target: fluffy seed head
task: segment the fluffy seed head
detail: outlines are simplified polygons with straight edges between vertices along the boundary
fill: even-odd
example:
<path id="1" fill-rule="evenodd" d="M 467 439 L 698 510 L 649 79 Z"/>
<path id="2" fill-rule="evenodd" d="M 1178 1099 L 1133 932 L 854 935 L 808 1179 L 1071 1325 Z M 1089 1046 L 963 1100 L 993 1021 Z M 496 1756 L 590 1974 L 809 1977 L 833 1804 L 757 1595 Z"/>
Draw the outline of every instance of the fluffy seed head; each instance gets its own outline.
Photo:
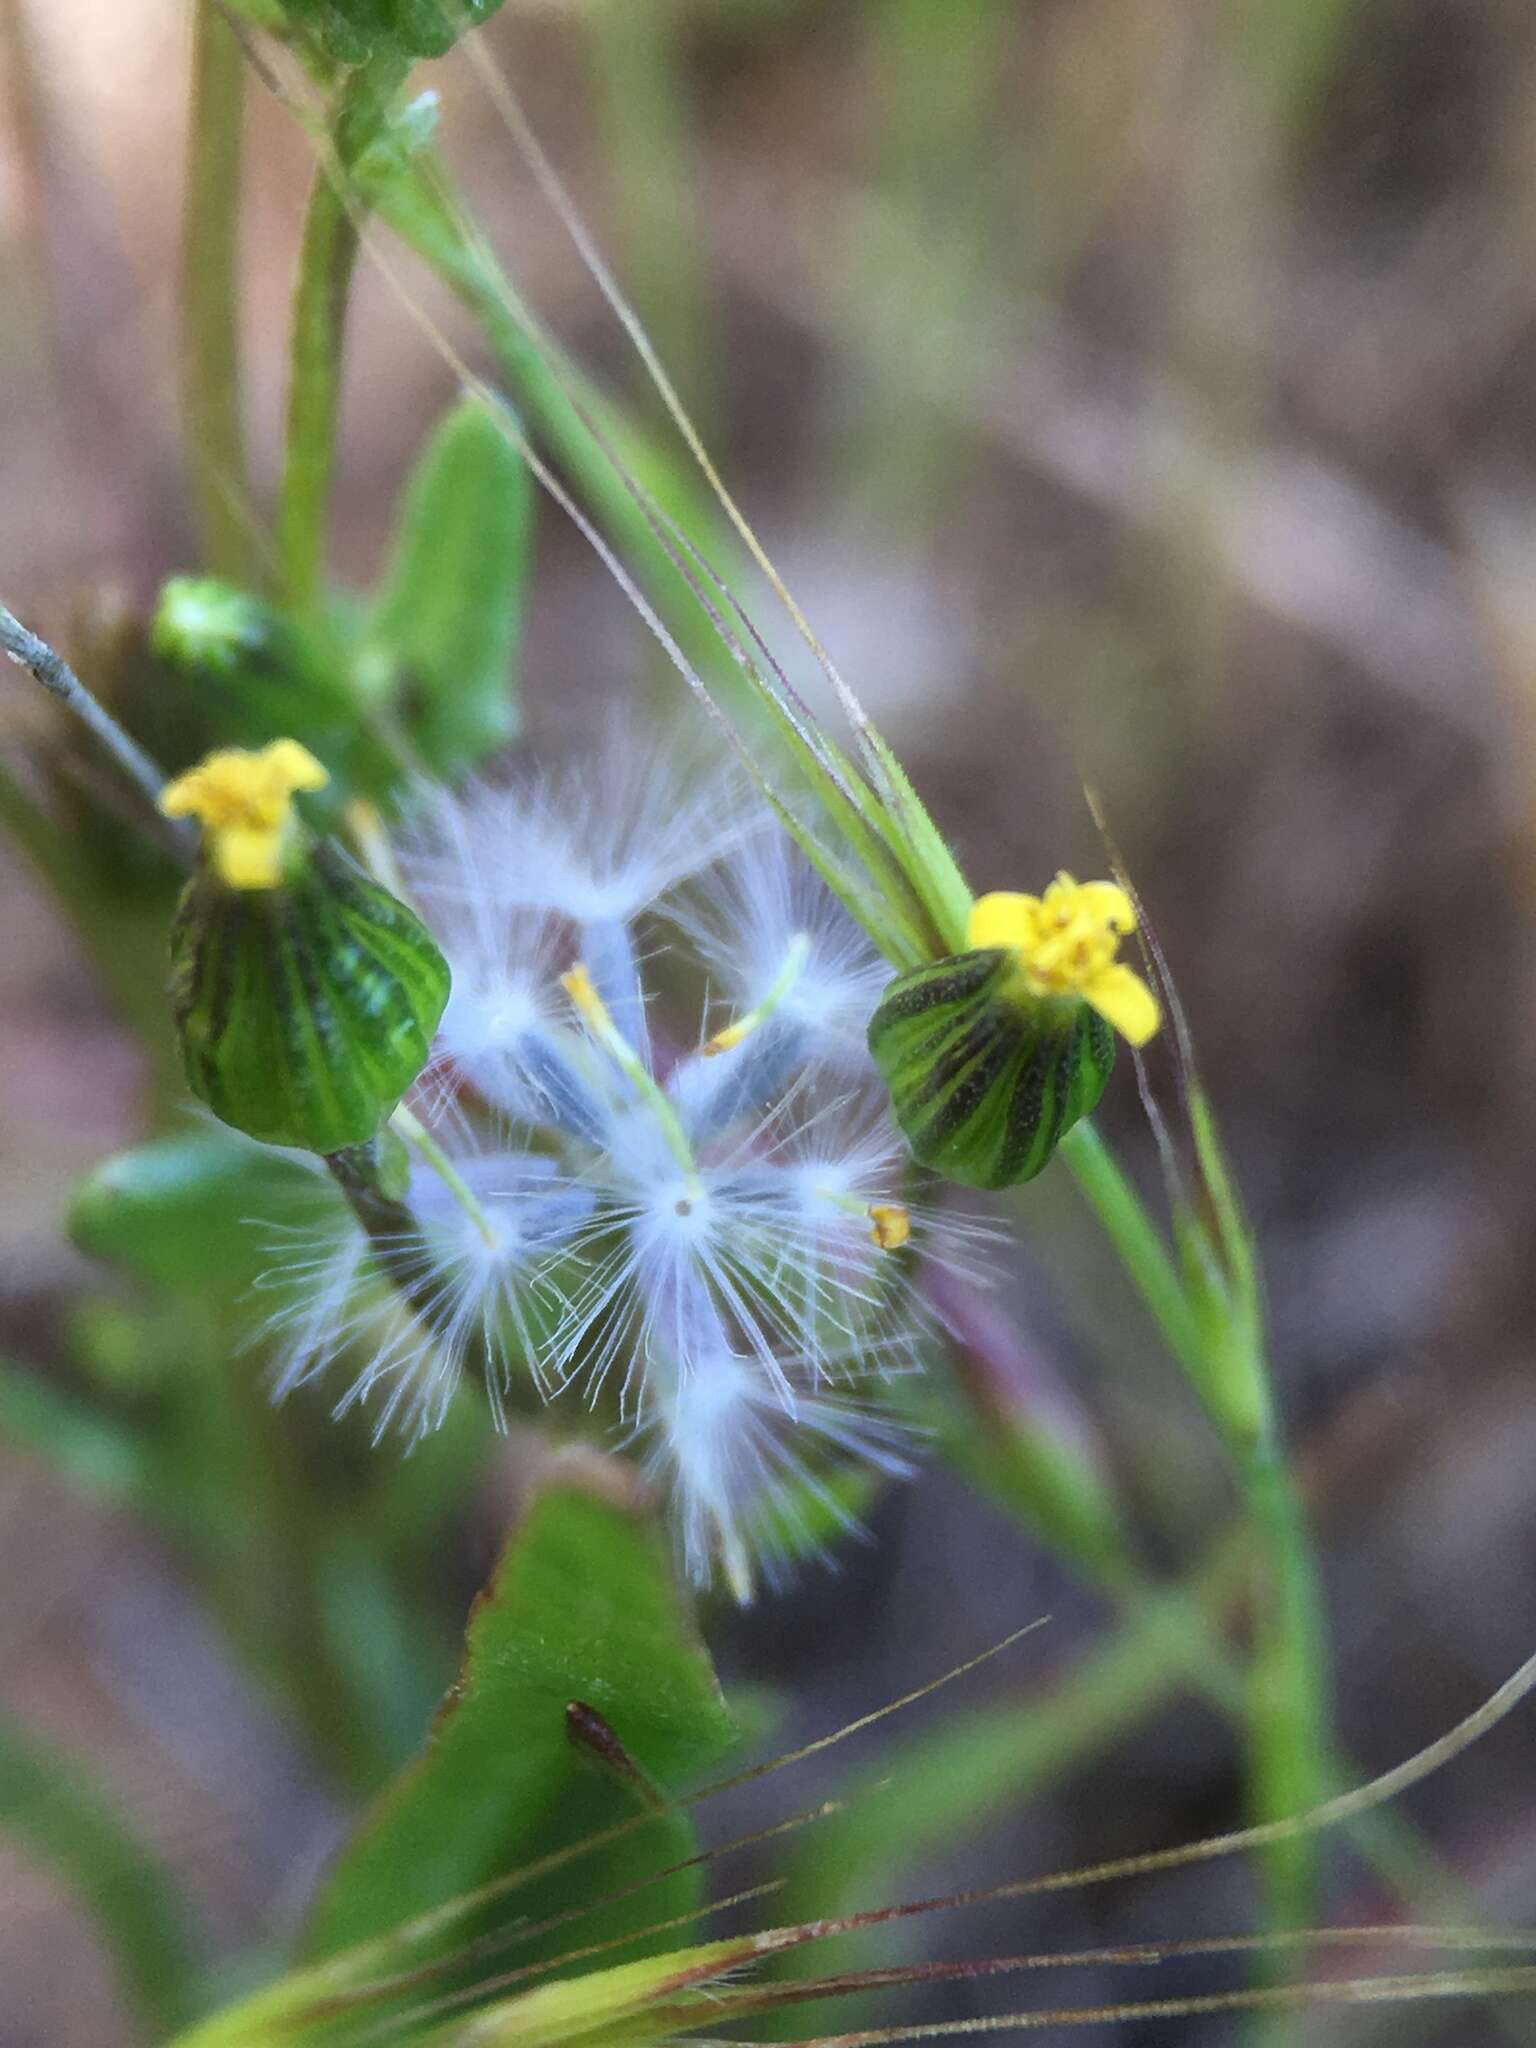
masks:
<path id="1" fill-rule="evenodd" d="M 306 1303 L 288 1314 L 284 1387 L 309 1378 L 345 1350 L 364 1360 L 345 1402 L 370 1401 L 379 1421 L 420 1433 L 437 1425 L 469 1359 L 483 1368 L 494 1412 L 570 1392 L 622 1428 L 672 1502 L 681 1560 L 700 1585 L 720 1573 L 740 1599 L 851 1518 L 849 1474 L 904 1471 L 903 1432 L 882 1406 L 887 1382 L 918 1367 L 929 1331 L 911 1270 L 916 1256 L 964 1259 L 961 1231 L 904 1198 L 907 1168 L 862 1040 L 885 971 L 824 888 L 734 789 L 712 780 L 685 798 L 669 765 L 652 757 L 604 767 L 589 792 L 573 781 L 432 798 L 401 850 L 405 882 L 454 968 L 454 988 L 420 1111 L 436 1134 L 412 1175 L 410 1232 L 385 1250 L 418 1305 L 415 1320 L 384 1297 L 355 1236 L 306 1255 Z M 671 998 L 689 975 L 707 991 L 705 1023 L 690 1030 Z M 647 946 L 669 1000 L 649 990 Z"/>

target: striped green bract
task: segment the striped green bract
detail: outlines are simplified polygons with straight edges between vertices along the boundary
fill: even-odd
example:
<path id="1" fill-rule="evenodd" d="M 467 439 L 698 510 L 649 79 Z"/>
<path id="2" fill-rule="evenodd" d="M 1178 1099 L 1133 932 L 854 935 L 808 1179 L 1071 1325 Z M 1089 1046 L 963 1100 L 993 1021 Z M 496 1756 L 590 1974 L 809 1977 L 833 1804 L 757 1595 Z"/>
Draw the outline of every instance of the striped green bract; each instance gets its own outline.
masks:
<path id="1" fill-rule="evenodd" d="M 332 845 L 316 847 L 298 876 L 276 889 L 233 890 L 201 872 L 187 885 L 173 929 L 171 997 L 189 1086 L 224 1122 L 265 1142 L 330 1153 L 372 1138 L 426 1062 L 451 983 L 447 964 L 420 920 Z"/>
<path id="2" fill-rule="evenodd" d="M 1095 1107 L 1113 1065 L 1114 1035 L 1099 1014 L 1078 997 L 1037 997 L 1019 988 L 1013 958 L 1000 950 L 972 951 L 908 973 L 889 985 L 871 1021 L 868 1044 L 890 1091 L 894 1114 L 916 1158 L 952 1180 L 974 1187 L 994 1188 L 1018 1184 L 1039 1173 L 1070 1126 Z"/>

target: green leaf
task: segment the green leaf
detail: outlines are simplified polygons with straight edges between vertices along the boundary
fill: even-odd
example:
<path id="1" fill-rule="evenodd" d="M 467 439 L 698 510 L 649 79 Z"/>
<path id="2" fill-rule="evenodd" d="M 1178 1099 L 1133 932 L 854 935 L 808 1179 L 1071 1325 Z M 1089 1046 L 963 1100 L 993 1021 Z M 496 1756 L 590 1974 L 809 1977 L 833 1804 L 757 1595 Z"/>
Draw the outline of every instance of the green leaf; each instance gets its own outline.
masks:
<path id="1" fill-rule="evenodd" d="M 327 1184 L 297 1162 L 273 1154 L 227 1130 L 202 1123 L 113 1156 L 95 1168 L 79 1186 L 69 1213 L 69 1231 L 77 1247 L 146 1283 L 179 1292 L 204 1292 L 213 1273 L 225 1294 L 238 1294 L 271 1259 L 255 1223 L 292 1217 L 296 1204 L 334 1201 Z"/>
<path id="2" fill-rule="evenodd" d="M 421 1950 L 429 1955 L 475 1934 L 578 1910 L 574 1922 L 508 1948 L 498 1967 L 513 1967 L 617 1937 L 696 1909 L 701 1893 L 698 1871 L 677 1871 L 623 1899 L 614 1895 L 693 1853 L 692 1827 L 677 1810 L 660 1811 L 595 1853 L 559 1854 L 653 1807 L 644 1785 L 677 1792 L 726 1749 L 735 1732 L 711 1669 L 679 1606 L 666 1556 L 655 1529 L 565 1471 L 542 1487 L 471 1618 L 464 1669 L 421 1758 L 395 1782 L 343 1852 L 314 1914 L 309 1952 L 326 1956 L 544 1858 L 560 1859 L 471 1918 L 458 1917 Z M 567 1733 L 567 1708 L 577 1700 L 601 1717 L 636 1768 L 634 1776 Z"/>
<path id="3" fill-rule="evenodd" d="M 450 2017 L 434 2025 L 437 2004 L 411 1967 L 419 1924 L 407 1922 L 382 1937 L 352 1947 L 324 1963 L 290 1971 L 276 1983 L 211 2017 L 179 2037 L 172 2048 L 355 2048 L 360 2039 L 386 2037 L 412 2048 L 496 2048 L 563 2048 L 648 2048 L 706 2024 L 716 2016 L 719 1982 L 757 1962 L 764 1951 L 780 1944 L 774 1935 L 744 1934 L 604 1967 L 593 1966 L 555 1983 L 534 1980 L 533 1988 L 465 2010 L 449 2001 Z M 391 2008 L 414 1992 L 414 2001 L 401 2013 Z"/>
<path id="4" fill-rule="evenodd" d="M 948 951 L 963 949 L 973 895 L 954 857 L 894 752 L 874 728 L 866 725 L 862 734 L 879 776 L 889 793 L 891 813 L 898 824 L 906 850 L 905 869 L 914 889 L 929 912 Z"/>
<path id="5" fill-rule="evenodd" d="M 434 432 L 407 486 L 391 566 L 373 618 L 365 662 L 384 664 L 400 696 L 396 711 L 428 766 L 445 779 L 455 779 L 516 737 L 520 725 L 511 682 L 520 634 L 533 524 L 533 492 L 527 467 L 483 403 L 467 399 L 453 409 Z"/>
<path id="6" fill-rule="evenodd" d="M 502 0 L 285 0 L 290 19 L 317 34 L 331 56 L 341 63 L 358 64 L 383 53 L 411 59 L 444 55 L 464 31 L 478 25 L 496 12 Z"/>
<path id="7" fill-rule="evenodd" d="M 43 1747 L 9 1717 L 0 1716 L 0 1834 L 19 1842 L 77 1892 L 90 1909 L 110 1951 L 121 1984 L 148 2034 L 157 2040 L 184 2018 L 192 2002 L 193 1969 L 182 1908 L 163 1872 L 103 1800 L 85 1781 L 80 1765 Z"/>
<path id="8" fill-rule="evenodd" d="M 141 1504 L 152 1491 L 152 1462 L 141 1444 L 123 1424 L 96 1412 L 49 1383 L 41 1374 L 33 1372 L 0 1360 L 0 1440 L 24 1449 L 47 1464 L 90 1498 L 114 1504 Z"/>

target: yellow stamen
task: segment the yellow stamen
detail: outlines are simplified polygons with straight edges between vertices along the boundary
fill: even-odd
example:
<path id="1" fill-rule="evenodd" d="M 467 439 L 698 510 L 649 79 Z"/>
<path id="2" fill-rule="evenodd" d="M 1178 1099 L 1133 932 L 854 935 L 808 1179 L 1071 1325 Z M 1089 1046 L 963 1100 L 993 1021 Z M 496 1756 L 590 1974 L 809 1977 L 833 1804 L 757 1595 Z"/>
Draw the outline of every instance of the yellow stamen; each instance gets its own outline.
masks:
<path id="1" fill-rule="evenodd" d="M 755 1019 L 749 1013 L 715 1034 L 701 1046 L 702 1055 L 707 1058 L 715 1057 L 737 1046 L 749 1035 L 755 1025 Z"/>
<path id="2" fill-rule="evenodd" d="M 193 816 L 201 822 L 214 866 L 228 886 L 238 889 L 272 889 L 283 878 L 283 857 L 291 834 L 292 798 L 296 792 L 317 790 L 329 783 L 328 773 L 309 751 L 293 739 L 281 739 L 260 750 L 224 749 L 209 754 L 200 764 L 166 785 L 159 797 L 159 809 L 169 817 Z"/>
<path id="3" fill-rule="evenodd" d="M 561 985 L 579 1014 L 599 1040 L 611 1050 L 619 1035 L 605 1004 L 598 993 L 584 964 L 579 962 L 560 978 Z"/>
<path id="4" fill-rule="evenodd" d="M 790 940 L 783 964 L 763 999 L 731 1024 L 713 1035 L 700 1049 L 704 1058 L 714 1057 L 734 1048 L 772 1016 L 793 987 L 810 952 L 811 942 L 809 934 L 799 933 Z"/>
<path id="5" fill-rule="evenodd" d="M 910 1211 L 902 1204 L 875 1204 L 869 1206 L 867 1213 L 871 1224 L 871 1239 L 882 1250 L 898 1250 L 908 1242 L 911 1232 Z"/>
<path id="6" fill-rule="evenodd" d="M 1160 1010 L 1153 992 L 1133 970 L 1116 958 L 1120 939 L 1135 929 L 1135 911 L 1127 892 L 1112 882 L 1080 883 L 1061 871 L 1040 897 L 1012 892 L 992 892 L 972 904 L 967 927 L 970 948 L 1010 952 L 1025 987 L 1034 995 L 1082 997 L 1135 1047 L 1148 1042 L 1160 1025 Z"/>

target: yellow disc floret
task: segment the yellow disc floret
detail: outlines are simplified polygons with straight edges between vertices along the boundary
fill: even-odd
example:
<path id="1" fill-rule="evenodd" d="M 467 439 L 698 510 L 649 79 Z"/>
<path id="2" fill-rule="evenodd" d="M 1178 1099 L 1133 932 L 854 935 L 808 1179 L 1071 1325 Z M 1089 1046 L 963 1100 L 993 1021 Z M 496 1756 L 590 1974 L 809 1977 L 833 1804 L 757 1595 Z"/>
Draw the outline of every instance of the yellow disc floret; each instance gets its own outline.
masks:
<path id="1" fill-rule="evenodd" d="M 1116 956 L 1121 939 L 1135 929 L 1135 911 L 1127 892 L 1112 882 L 1080 883 L 1062 871 L 1040 896 L 998 891 L 975 899 L 968 918 L 968 946 L 975 950 L 1001 950 L 1013 955 L 1023 985 L 1035 996 L 1080 996 L 1134 1047 L 1144 1045 L 1157 1031 L 1161 1019 L 1157 1000 L 1145 982 Z"/>
<path id="2" fill-rule="evenodd" d="M 160 810 L 170 817 L 192 816 L 202 824 L 209 856 L 219 876 L 230 887 L 243 890 L 274 889 L 283 879 L 283 857 L 290 830 L 294 793 L 322 789 L 330 779 L 326 770 L 305 747 L 291 739 L 280 739 L 257 751 L 232 748 L 212 752 L 197 766 L 166 785 L 159 798 Z"/>

